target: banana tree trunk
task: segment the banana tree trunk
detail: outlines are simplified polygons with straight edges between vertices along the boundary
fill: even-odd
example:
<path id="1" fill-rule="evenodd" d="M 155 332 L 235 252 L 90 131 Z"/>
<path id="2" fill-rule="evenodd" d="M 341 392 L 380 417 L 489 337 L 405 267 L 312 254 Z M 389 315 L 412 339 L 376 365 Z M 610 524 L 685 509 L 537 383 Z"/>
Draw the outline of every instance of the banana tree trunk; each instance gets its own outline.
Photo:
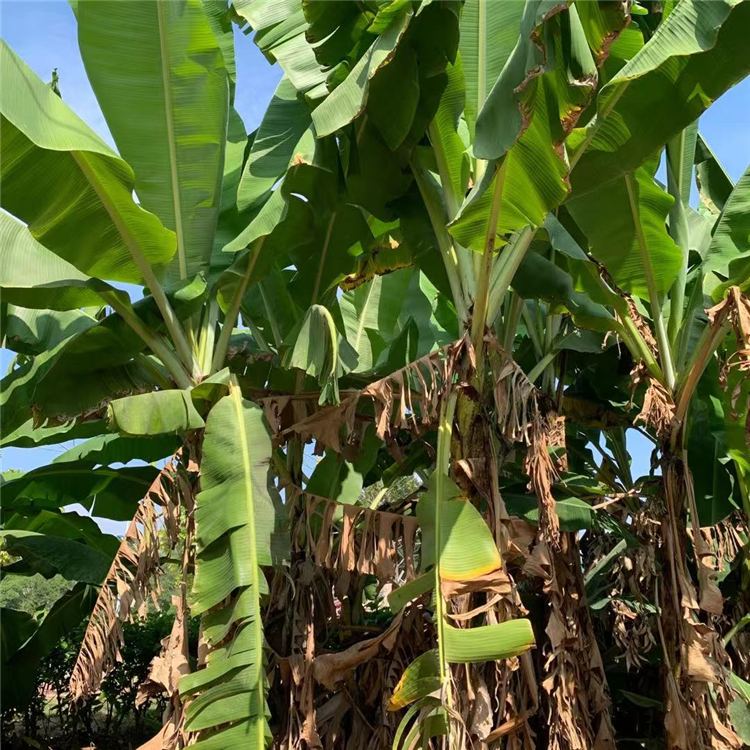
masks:
<path id="1" fill-rule="evenodd" d="M 682 448 L 684 433 L 680 425 L 662 444 L 663 503 L 660 519 L 660 553 L 662 574 L 657 581 L 656 603 L 659 615 L 659 633 L 664 654 L 663 667 L 666 747 L 677 750 L 696 750 L 706 747 L 740 749 L 744 744 L 731 728 L 728 710 L 732 695 L 728 680 L 729 660 L 715 623 L 723 608 L 723 601 L 709 565 L 709 554 L 700 531 L 691 473 L 687 465 L 686 453 Z M 699 581 L 697 588 L 688 565 L 687 531 L 686 518 L 688 514 L 693 526 L 693 550 Z"/>

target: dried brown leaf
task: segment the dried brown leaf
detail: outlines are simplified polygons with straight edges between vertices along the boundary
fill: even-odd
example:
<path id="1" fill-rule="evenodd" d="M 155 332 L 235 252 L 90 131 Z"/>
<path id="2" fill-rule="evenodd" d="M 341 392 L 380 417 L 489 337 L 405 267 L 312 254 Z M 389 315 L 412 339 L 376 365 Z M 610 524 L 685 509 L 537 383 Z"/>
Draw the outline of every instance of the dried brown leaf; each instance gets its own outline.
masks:
<path id="1" fill-rule="evenodd" d="M 345 678 L 348 673 L 359 665 L 371 659 L 381 648 L 388 652 L 392 650 L 401 625 L 404 614 L 402 610 L 394 619 L 387 630 L 376 637 L 358 642 L 344 651 L 317 656 L 313 662 L 313 674 L 316 681 L 333 691 L 336 684 Z"/>
<path id="2" fill-rule="evenodd" d="M 121 661 L 120 648 L 123 642 L 121 622 L 130 618 L 134 609 L 143 614 L 150 596 L 155 602 L 155 592 L 158 588 L 158 574 L 160 570 L 160 556 L 158 530 L 158 516 L 155 501 L 161 505 L 167 529 L 174 525 L 174 513 L 179 514 L 179 493 L 181 489 L 175 478 L 176 471 L 175 464 L 170 461 L 155 479 L 146 495 L 141 501 L 120 545 L 103 584 L 91 615 L 70 680 L 71 698 L 73 702 L 82 702 L 99 689 L 102 680 L 117 661 Z"/>

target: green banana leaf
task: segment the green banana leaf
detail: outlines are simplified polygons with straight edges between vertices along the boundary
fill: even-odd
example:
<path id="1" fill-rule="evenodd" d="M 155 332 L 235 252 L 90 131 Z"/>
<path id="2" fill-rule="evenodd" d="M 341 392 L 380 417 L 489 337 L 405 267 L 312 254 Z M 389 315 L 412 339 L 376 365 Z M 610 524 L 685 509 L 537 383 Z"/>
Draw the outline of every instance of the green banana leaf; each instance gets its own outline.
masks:
<path id="1" fill-rule="evenodd" d="M 2 130 L 0 144 L 4 155 L 0 173 L 3 189 L 0 205 L 25 223 L 36 240 L 82 272 L 104 279 L 139 284 L 143 276 L 138 262 L 149 264 L 158 276 L 164 272 L 175 252 L 175 238 L 155 216 L 142 209 L 133 199 L 134 176 L 130 167 L 121 159 L 48 87 L 22 62 L 3 40 L 0 52 Z"/>
<path id="2" fill-rule="evenodd" d="M 6 432 L 0 438 L 0 447 L 10 447 L 29 448 L 56 444 L 70 440 L 85 439 L 101 435 L 107 431 L 106 422 L 102 419 L 80 420 L 82 421 L 72 420 L 59 424 L 48 426 L 34 426 L 34 419 L 29 419 L 14 430 Z"/>
<path id="3" fill-rule="evenodd" d="M 144 437 L 132 437 L 110 434 L 94 437 L 69 449 L 54 459 L 52 463 L 62 463 L 72 461 L 86 461 L 94 465 L 108 466 L 114 463 L 120 463 L 125 464 L 133 460 L 139 460 L 151 463 L 173 455 L 180 446 L 181 441 L 178 437 L 169 435 L 159 436 L 149 434 Z"/>
<path id="4" fill-rule="evenodd" d="M 111 401 L 107 408 L 107 418 L 110 429 L 124 436 L 151 436 L 183 433 L 205 427 L 205 422 L 194 406 L 190 392 L 181 390 L 165 390 L 131 396 Z"/>
<path id="5" fill-rule="evenodd" d="M 704 273 L 714 270 L 728 276 L 730 263 L 743 259 L 750 258 L 750 166 L 740 178 L 725 201 L 722 210 L 712 234 L 712 238 L 704 257 L 702 267 Z"/>
<path id="6" fill-rule="evenodd" d="M 192 612 L 203 614 L 203 632 L 209 647 L 206 668 L 182 678 L 179 689 L 183 695 L 194 695 L 186 714 L 186 730 L 201 731 L 196 748 L 265 748 L 270 738 L 267 716 L 263 650 L 264 638 L 259 600 L 268 592 L 261 566 L 273 564 L 284 551 L 275 543 L 276 513 L 268 483 L 271 444 L 260 408 L 242 398 L 238 388 L 234 388 L 215 405 L 208 416 L 203 447 L 202 486 L 196 505 L 196 570 L 191 599 Z"/>
<path id="7" fill-rule="evenodd" d="M 3 514 L 28 508 L 52 509 L 79 503 L 95 516 L 121 521 L 131 519 L 138 503 L 147 492 L 158 472 L 154 467 L 148 466 L 116 469 L 104 468 L 92 469 L 88 463 L 71 462 L 45 466 L 35 469 L 3 483 Z"/>
<path id="8" fill-rule="evenodd" d="M 113 557 L 89 545 L 73 539 L 25 530 L 3 529 L 0 533 L 0 538 L 4 543 L 4 548 L 7 553 L 21 559 L 3 568 L 4 574 L 41 575 L 49 579 L 59 574 L 68 581 L 78 581 L 98 585 L 104 580 L 111 564 Z"/>
<path id="9" fill-rule="evenodd" d="M 280 82 L 266 111 L 254 139 L 242 173 L 237 192 L 237 207 L 240 212 L 254 209 L 284 174 L 292 161 L 298 144 L 311 122 L 308 105 L 297 95 L 297 89 L 285 76 Z"/>
<path id="10" fill-rule="evenodd" d="M 126 5 L 113 0 L 80 0 L 77 11 L 79 44 L 87 75 L 118 148 L 135 172 L 135 190 L 143 206 L 161 219 L 165 226 L 176 232 L 177 254 L 170 267 L 170 278 L 179 280 L 208 270 L 221 201 L 226 136 L 229 113 L 229 76 L 221 48 L 199 0 L 164 3 L 142 0 Z"/>
<path id="11" fill-rule="evenodd" d="M 8 304 L 2 306 L 0 314 L 0 327 L 3 335 L 2 344 L 4 348 L 27 355 L 35 355 L 54 348 L 63 341 L 88 329 L 96 323 L 96 319 L 85 311 L 77 310 L 56 311 L 52 310 L 34 310 Z M 96 308 L 88 308 L 94 313 Z"/>
<path id="12" fill-rule="evenodd" d="M 750 27 L 750 5 L 738 0 L 688 0 L 677 4 L 648 41 L 600 91 L 597 98 L 597 117 L 585 128 L 575 131 L 568 140 L 573 160 L 578 157 L 577 151 L 585 146 L 585 151 L 573 170 L 572 181 L 574 195 L 595 192 L 606 183 L 633 172 L 669 140 L 693 122 L 722 94 L 750 72 L 750 48 L 746 43 Z"/>
<path id="13" fill-rule="evenodd" d="M 14 513 L 3 522 L 3 530 L 11 532 L 15 530 L 25 531 L 78 541 L 108 556 L 111 562 L 119 547 L 120 541 L 117 537 L 110 534 L 105 534 L 93 518 L 81 515 L 73 511 L 63 512 L 55 510 L 27 508 Z"/>
<path id="14" fill-rule="evenodd" d="M 474 152 L 478 158 L 504 161 L 499 171 L 489 164 L 448 229 L 460 245 L 479 251 L 484 249 L 494 195 L 499 190 L 500 208 L 497 218 L 497 235 L 501 238 L 529 225 L 536 227 L 542 224 L 547 212 L 564 201 L 569 192 L 568 177 L 569 168 L 561 147 L 581 112 L 591 99 L 598 74 L 595 60 L 575 4 L 567 8 L 549 0 L 527 0 L 520 15 L 515 18 L 516 38 L 506 40 L 514 45 L 477 118 Z"/>
<path id="15" fill-rule="evenodd" d="M 651 275 L 657 292 L 663 295 L 672 287 L 682 264 L 682 252 L 666 231 L 665 221 L 674 199 L 659 187 L 654 180 L 658 159 L 652 158 L 631 176 L 610 181 L 596 191 L 568 201 L 565 206 L 588 239 L 590 253 L 604 265 L 621 289 L 648 300 L 648 276 Z M 632 195 L 627 183 L 629 179 L 632 189 Z"/>
<path id="16" fill-rule="evenodd" d="M 24 224 L 5 213 L 0 213 L 0 242 L 4 272 L 0 287 L 4 301 L 26 308 L 65 311 L 83 307 L 100 307 L 107 298 L 115 298 L 122 304 L 130 304 L 127 294 L 98 279 L 90 277 L 37 242 Z"/>

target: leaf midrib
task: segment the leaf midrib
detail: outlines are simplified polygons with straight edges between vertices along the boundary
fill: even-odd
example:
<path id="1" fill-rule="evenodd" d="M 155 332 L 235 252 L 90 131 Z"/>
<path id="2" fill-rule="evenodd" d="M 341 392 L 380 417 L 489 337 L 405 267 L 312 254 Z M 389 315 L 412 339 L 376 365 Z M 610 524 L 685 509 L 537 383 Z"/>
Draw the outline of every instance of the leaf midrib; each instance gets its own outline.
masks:
<path id="1" fill-rule="evenodd" d="M 255 672 L 255 689 L 258 694 L 259 707 L 258 716 L 249 720 L 255 722 L 258 735 L 259 747 L 264 747 L 264 732 L 263 719 L 265 711 L 262 676 L 262 652 L 263 640 L 261 626 L 259 594 L 257 579 L 259 569 L 257 555 L 257 542 L 255 526 L 254 503 L 250 457 L 248 451 L 248 442 L 244 419 L 242 400 L 238 389 L 232 389 L 231 398 L 237 417 L 243 465 L 243 479 L 247 508 L 250 563 L 252 567 L 253 582 L 251 586 L 255 615 L 252 625 L 255 634 L 256 658 L 251 666 Z"/>
<path id="2" fill-rule="evenodd" d="M 177 152 L 175 140 L 172 107 L 171 75 L 168 65 L 168 53 L 166 35 L 166 25 L 162 2 L 156 2 L 157 11 L 162 80 L 165 99 L 165 113 L 167 124 L 167 134 L 169 153 L 170 170 L 175 224 L 175 230 L 177 237 L 177 250 L 180 278 L 185 278 L 187 275 L 182 218 L 180 189 L 177 165 Z"/>

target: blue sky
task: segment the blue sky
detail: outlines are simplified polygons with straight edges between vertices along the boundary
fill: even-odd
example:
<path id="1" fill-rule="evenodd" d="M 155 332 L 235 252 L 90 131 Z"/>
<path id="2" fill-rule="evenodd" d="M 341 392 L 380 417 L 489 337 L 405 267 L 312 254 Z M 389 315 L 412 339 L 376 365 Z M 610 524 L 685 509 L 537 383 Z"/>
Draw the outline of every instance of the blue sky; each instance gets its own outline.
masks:
<path id="1" fill-rule="evenodd" d="M 78 48 L 76 20 L 66 0 L 1 0 L 0 5 L 0 33 L 5 40 L 43 80 L 50 81 L 53 68 L 58 68 L 61 93 L 68 105 L 114 147 L 110 134 L 93 92 L 88 82 Z M 272 67 L 262 55 L 252 40 L 235 27 L 235 43 L 239 83 L 235 105 L 249 132 L 258 126 L 281 76 L 278 66 Z"/>
<path id="2" fill-rule="evenodd" d="M 43 80 L 48 81 L 54 68 L 58 70 L 61 94 L 71 108 L 114 147 L 112 140 L 92 90 L 88 83 L 78 49 L 75 18 L 66 0 L 1 0 L 0 5 L 0 34 Z M 737 181 L 750 162 L 750 79 L 746 79 L 713 105 L 701 119 L 701 131 L 733 180 Z M 249 37 L 235 28 L 238 82 L 235 105 L 249 132 L 258 126 L 280 77 L 280 68 L 270 66 Z M 30 469 L 49 462 L 63 449 L 57 445 L 48 448 L 3 450 L 3 468 Z M 635 476 L 647 472 L 650 447 L 645 439 L 631 431 Z M 12 355 L 3 350 L 0 364 L 4 374 Z"/>

